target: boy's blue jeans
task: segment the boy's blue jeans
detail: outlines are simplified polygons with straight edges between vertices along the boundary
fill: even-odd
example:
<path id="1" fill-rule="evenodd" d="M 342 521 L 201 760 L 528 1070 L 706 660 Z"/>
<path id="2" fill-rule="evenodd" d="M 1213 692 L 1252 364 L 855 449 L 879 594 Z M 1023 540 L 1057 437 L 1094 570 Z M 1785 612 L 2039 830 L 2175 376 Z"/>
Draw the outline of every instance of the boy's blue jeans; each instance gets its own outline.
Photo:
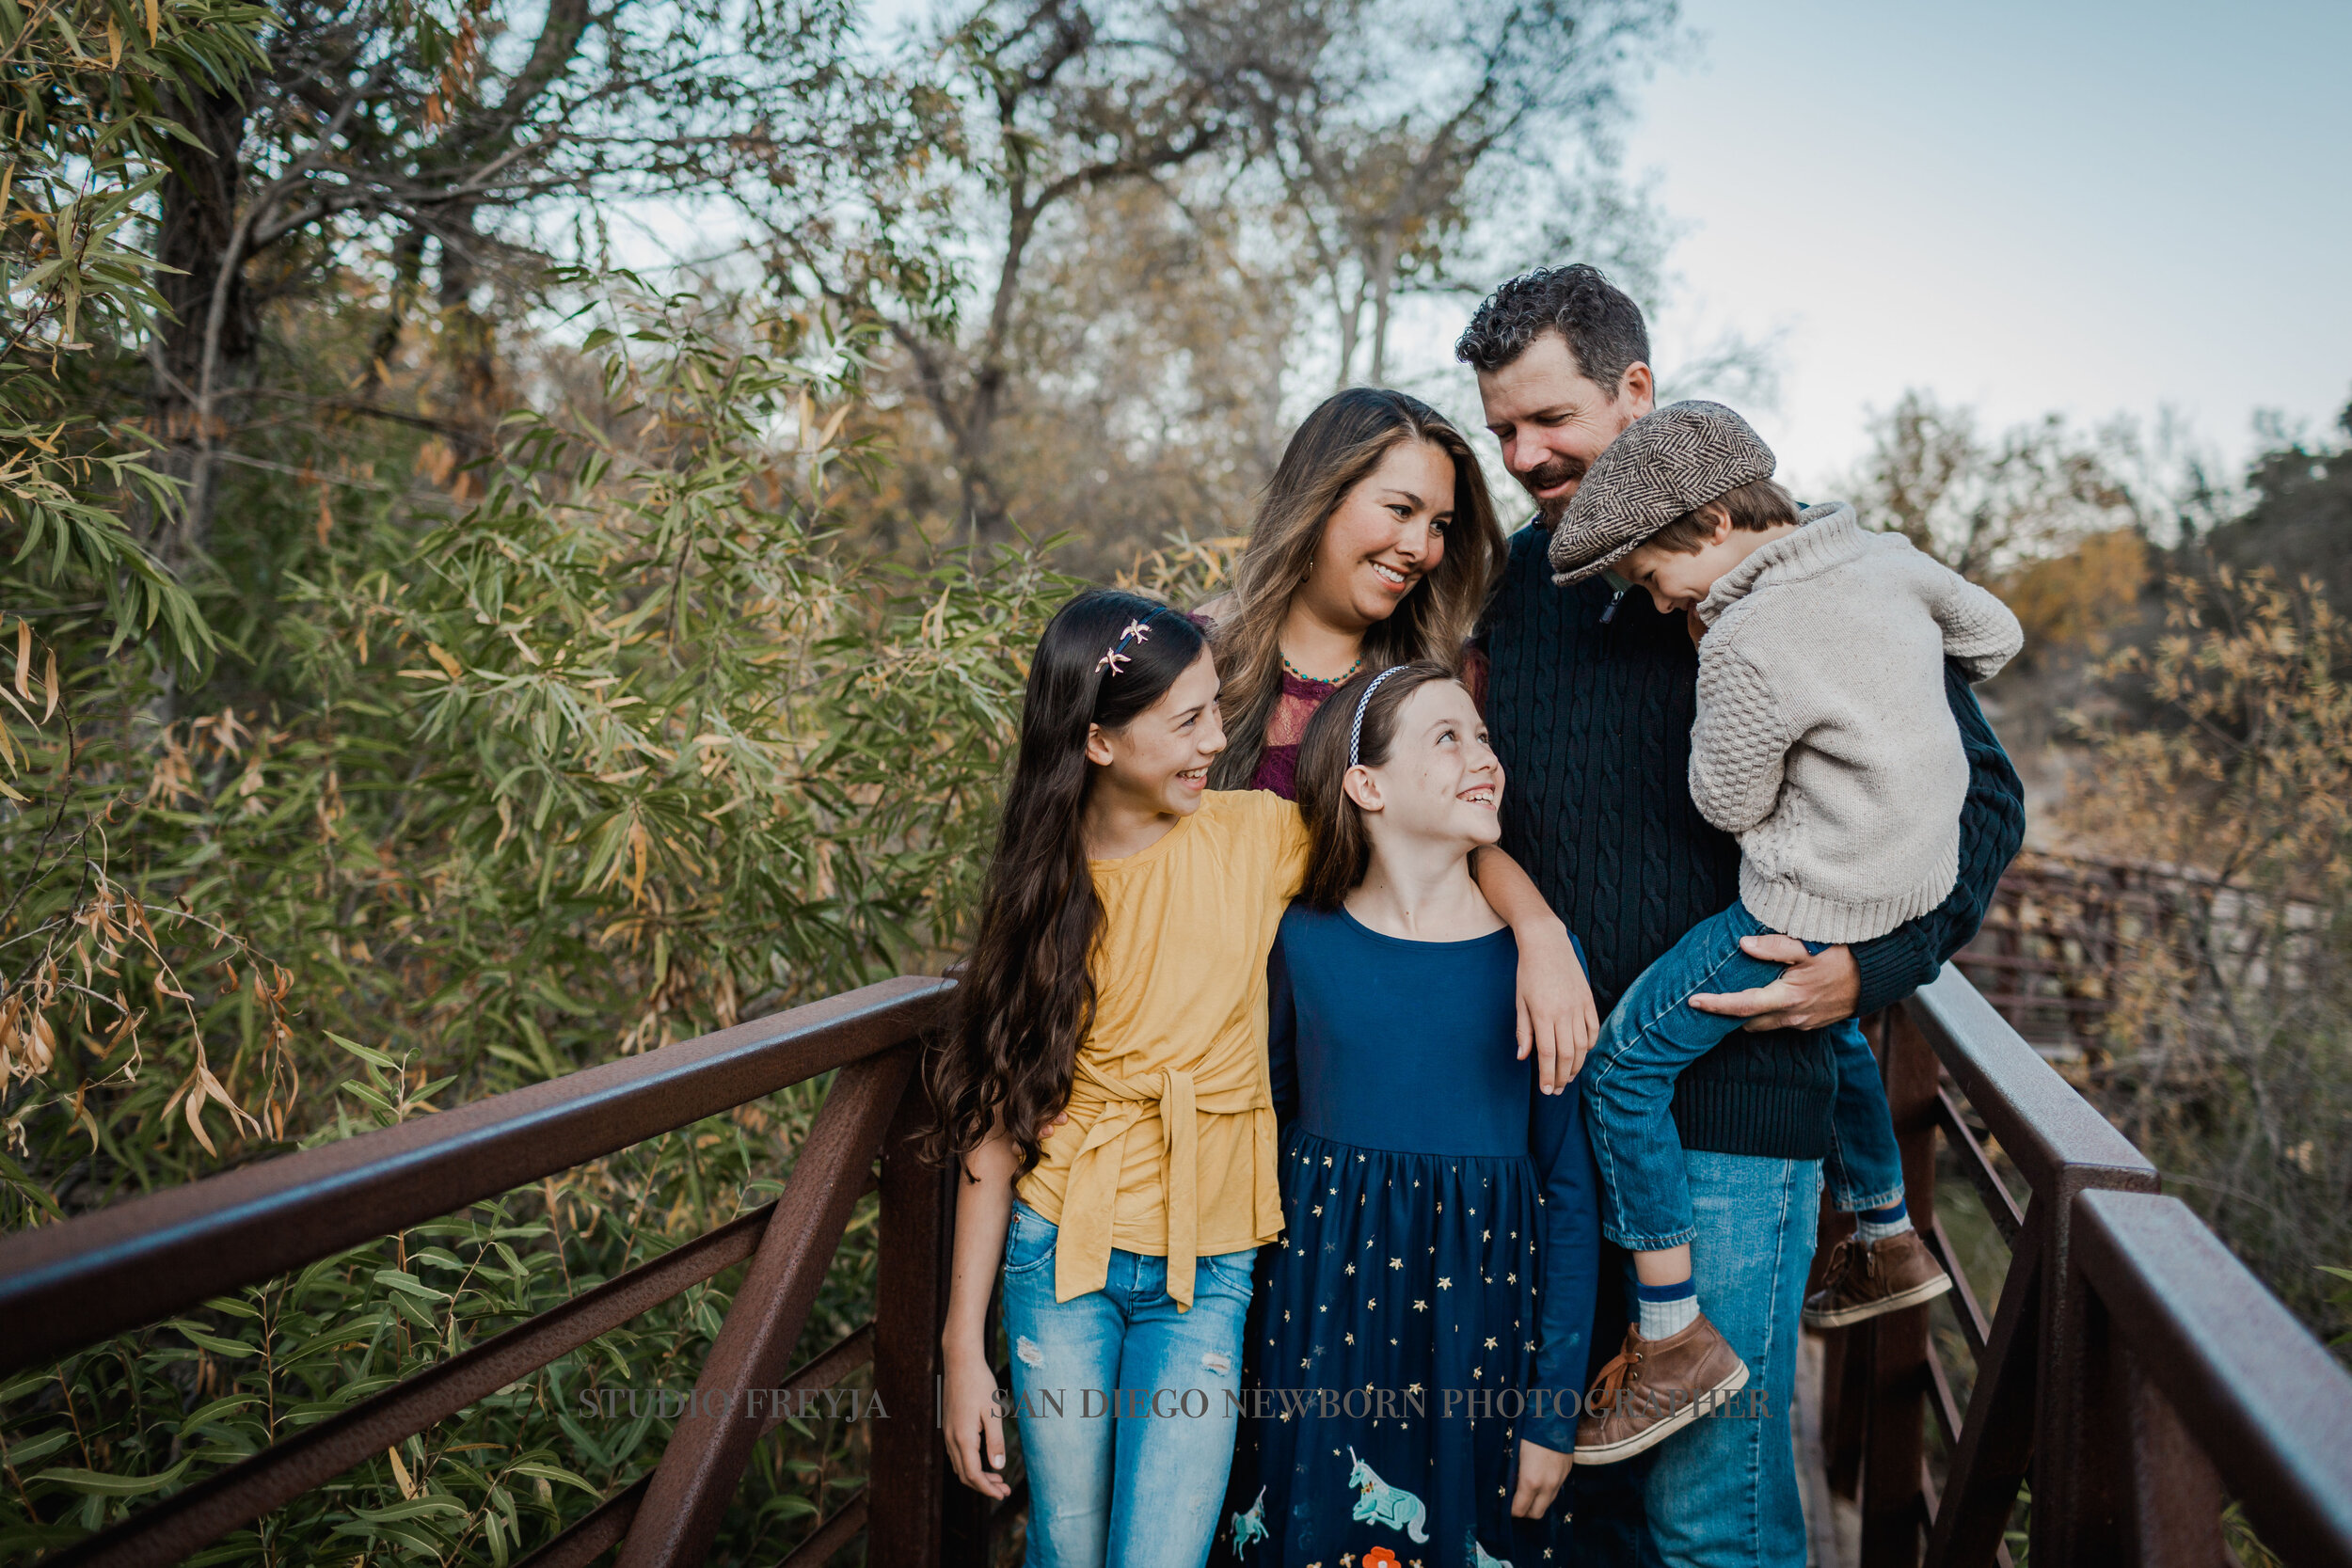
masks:
<path id="1" fill-rule="evenodd" d="M 1193 1304 L 1181 1313 L 1166 1290 L 1166 1259 L 1113 1248 L 1104 1288 L 1063 1302 L 1055 1301 L 1056 1225 L 1017 1199 L 1004 1254 L 1003 1298 L 1021 1448 L 1029 1489 L 1026 1568 L 1201 1568 L 1210 1551 L 1235 1446 L 1244 1318 L 1250 1298 L 1255 1248 L 1197 1259 Z"/>
<path id="2" fill-rule="evenodd" d="M 1738 901 L 1728 910 L 1698 924 L 1638 977 L 1605 1022 L 1585 1068 L 1590 1133 L 1602 1182 L 1602 1231 L 1613 1243 L 1633 1251 L 1653 1251 L 1689 1243 L 1696 1234 L 1684 1155 L 1669 1108 L 1677 1076 L 1743 1022 L 1699 1011 L 1688 1003 L 1693 994 L 1733 992 L 1770 984 L 1785 966 L 1748 957 L 1739 946 L 1742 937 L 1772 933 Z M 1849 1020 L 1821 1031 L 1834 1046 L 1838 1084 L 1824 1174 L 1834 1203 L 1847 1212 L 1883 1208 L 1904 1196 L 1899 1156 L 1877 1065 L 1856 1022 Z M 1827 944 L 1806 942 L 1812 953 Z"/>

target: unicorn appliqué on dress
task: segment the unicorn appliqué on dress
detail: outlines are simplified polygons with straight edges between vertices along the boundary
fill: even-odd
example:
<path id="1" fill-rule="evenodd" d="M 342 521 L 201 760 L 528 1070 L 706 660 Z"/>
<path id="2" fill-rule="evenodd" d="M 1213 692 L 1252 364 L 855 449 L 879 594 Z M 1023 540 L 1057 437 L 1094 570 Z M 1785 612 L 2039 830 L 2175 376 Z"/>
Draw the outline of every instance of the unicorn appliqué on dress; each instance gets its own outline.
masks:
<path id="1" fill-rule="evenodd" d="M 1498 1559 L 1486 1552 L 1482 1544 L 1475 1539 L 1475 1533 L 1471 1532 L 1468 1539 L 1468 1544 L 1471 1549 L 1473 1568 L 1514 1568 L 1510 1560 Z"/>
<path id="2" fill-rule="evenodd" d="M 1350 1446 L 1348 1452 L 1353 1465 L 1347 1482 L 1359 1493 L 1351 1513 L 1353 1521 L 1369 1522 L 1402 1530 L 1417 1544 L 1428 1541 L 1425 1526 L 1426 1508 L 1420 1497 L 1384 1482 Z"/>
<path id="3" fill-rule="evenodd" d="M 1232 1543 L 1234 1555 L 1239 1558 L 1248 1546 L 1267 1538 L 1268 1532 L 1263 1516 L 1265 1488 L 1261 1486 L 1257 1498 L 1246 1513 L 1236 1513 L 1232 1515 Z"/>

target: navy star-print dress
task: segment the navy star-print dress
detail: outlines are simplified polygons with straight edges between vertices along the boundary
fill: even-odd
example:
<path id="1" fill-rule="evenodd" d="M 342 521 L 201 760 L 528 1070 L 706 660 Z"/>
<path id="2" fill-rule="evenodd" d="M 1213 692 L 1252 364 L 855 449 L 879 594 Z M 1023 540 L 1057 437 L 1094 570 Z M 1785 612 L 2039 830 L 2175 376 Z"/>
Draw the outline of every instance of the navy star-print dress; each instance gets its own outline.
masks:
<path id="1" fill-rule="evenodd" d="M 1527 1391 L 1540 1387 L 1571 1397 L 1585 1386 L 1597 1263 L 1597 1179 L 1582 1122 L 1581 1084 L 1555 1097 L 1537 1093 L 1534 1062 L 1515 1059 L 1516 943 L 1509 930 L 1461 942 L 1419 942 L 1376 934 L 1348 914 L 1291 907 L 1269 960 L 1271 1081 L 1282 1130 L 1283 1241 L 1260 1253 L 1246 1365 L 1248 1397 L 1216 1559 L 1254 1568 L 1480 1568 L 1490 1561 L 1530 1568 L 1572 1562 L 1566 1487 L 1544 1521 L 1515 1521 L 1509 1513 L 1520 1438 L 1563 1451 L 1573 1449 L 1575 1414 L 1537 1416 Z"/>

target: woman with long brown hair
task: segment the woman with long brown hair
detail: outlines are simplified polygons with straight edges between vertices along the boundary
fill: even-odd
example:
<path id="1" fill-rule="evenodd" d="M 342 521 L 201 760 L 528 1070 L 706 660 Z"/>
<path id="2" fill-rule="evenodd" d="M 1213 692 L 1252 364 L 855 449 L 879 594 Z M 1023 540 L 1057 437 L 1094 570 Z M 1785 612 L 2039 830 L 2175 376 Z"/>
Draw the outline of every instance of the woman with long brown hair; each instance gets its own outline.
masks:
<path id="1" fill-rule="evenodd" d="M 1310 720 L 1339 686 L 1357 674 L 1422 660 L 1459 671 L 1474 700 L 1484 703 L 1485 663 L 1468 642 L 1503 562 L 1504 543 L 1482 472 L 1462 433 L 1428 404 L 1392 388 L 1355 388 L 1327 398 L 1294 434 L 1261 502 L 1231 591 L 1200 606 L 1224 683 L 1219 701 L 1228 745 L 1209 773 L 1212 788 L 1265 790 L 1295 800 L 1298 748 Z M 1540 1049 L 1547 1063 L 1580 1059 L 1598 1028 L 1588 983 L 1563 926 L 1553 932 L 1523 931 L 1518 1036 L 1521 1055 Z"/>
<path id="2" fill-rule="evenodd" d="M 1425 403 L 1395 390 L 1357 387 L 1327 398 L 1294 433 L 1259 508 L 1231 591 L 1201 609 L 1215 622 L 1214 645 L 1225 684 L 1220 702 L 1230 746 L 1212 769 L 1213 787 L 1267 789 L 1294 799 L 1296 749 L 1309 719 L 1336 687 L 1357 673 L 1422 659 L 1457 667 L 1502 558 L 1502 539 L 1481 470 L 1462 433 Z"/>

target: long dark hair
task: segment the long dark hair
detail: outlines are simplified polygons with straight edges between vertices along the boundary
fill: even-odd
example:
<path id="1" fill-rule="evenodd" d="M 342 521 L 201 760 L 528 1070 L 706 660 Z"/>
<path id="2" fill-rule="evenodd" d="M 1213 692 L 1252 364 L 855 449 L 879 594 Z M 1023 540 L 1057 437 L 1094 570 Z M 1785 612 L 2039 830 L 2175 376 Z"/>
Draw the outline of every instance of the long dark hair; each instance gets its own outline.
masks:
<path id="1" fill-rule="evenodd" d="M 1340 687 L 1317 709 L 1301 739 L 1296 778 L 1298 805 L 1311 837 L 1310 856 L 1300 896 L 1312 908 L 1335 911 L 1362 881 L 1370 869 L 1372 844 L 1360 809 L 1344 792 L 1351 739 L 1356 740 L 1357 763 L 1375 768 L 1387 764 L 1394 738 L 1397 714 L 1415 690 L 1435 681 L 1459 681 L 1452 668 L 1433 661 L 1418 661 L 1394 668 L 1364 705 L 1360 734 L 1356 733 L 1356 713 L 1367 688 L 1380 673 L 1365 671 Z"/>
<path id="2" fill-rule="evenodd" d="M 1330 517 L 1349 492 L 1373 473 L 1391 449 L 1407 440 L 1428 441 L 1446 452 L 1454 466 L 1453 520 L 1444 536 L 1444 557 L 1385 620 L 1366 629 L 1362 665 L 1371 672 L 1411 660 L 1456 661 L 1499 574 L 1506 548 L 1482 470 L 1468 440 L 1441 414 L 1409 394 L 1385 388 L 1353 388 L 1328 397 L 1295 431 L 1262 499 L 1235 573 L 1232 608 L 1216 620 L 1216 645 L 1224 685 L 1219 701 L 1229 746 L 1211 765 L 1210 785 L 1221 789 L 1248 788 L 1263 757 L 1267 725 L 1282 694 L 1280 633 L 1292 596 L 1307 576 Z"/>
<path id="3" fill-rule="evenodd" d="M 1131 593 L 1101 590 L 1083 593 L 1060 608 L 1046 627 L 1029 667 L 1014 775 L 1007 791 L 997 847 L 985 880 L 978 934 L 960 984 L 961 1027 L 931 1061 L 930 1092 L 939 1121 L 930 1144 L 935 1158 L 960 1158 L 988 1139 L 999 1116 L 1018 1147 L 1025 1174 L 1040 1157 L 1040 1130 L 1067 1101 L 1078 1049 L 1091 1028 L 1097 998 L 1089 967 L 1103 918 L 1081 837 L 1081 817 L 1093 767 L 1085 755 L 1090 724 L 1118 729 L 1154 705 L 1206 647 L 1201 630 L 1168 605 Z M 1125 658 L 1113 674 L 1103 668 L 1104 656 L 1117 644 Z M 1140 637 L 1121 637 L 1135 623 L 1145 628 Z"/>

